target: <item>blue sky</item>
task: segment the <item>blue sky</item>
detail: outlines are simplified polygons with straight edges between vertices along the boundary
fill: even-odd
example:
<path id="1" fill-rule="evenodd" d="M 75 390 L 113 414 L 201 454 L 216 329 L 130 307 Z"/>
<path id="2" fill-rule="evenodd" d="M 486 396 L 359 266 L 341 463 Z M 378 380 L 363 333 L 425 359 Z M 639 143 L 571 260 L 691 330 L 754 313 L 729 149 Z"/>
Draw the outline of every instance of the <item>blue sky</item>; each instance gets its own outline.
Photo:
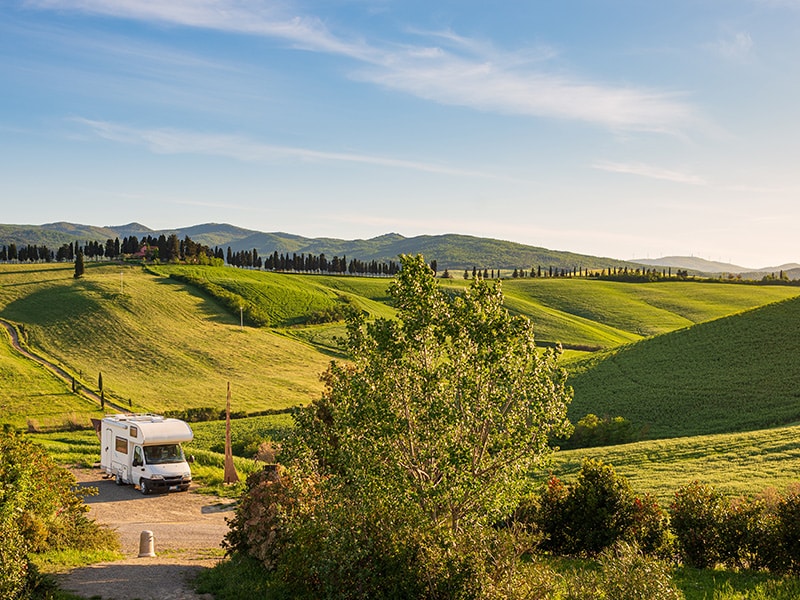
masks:
<path id="1" fill-rule="evenodd" d="M 756 268 L 800 261 L 797 230 L 800 213 L 800 0 L 537 1 L 297 0 L 7 0 L 0 8 L 0 222 L 40 224 L 62 220 L 95 225 L 120 225 L 136 220 L 156 230 L 219 221 L 257 230 L 354 239 L 396 232 L 406 235 L 462 233 L 621 259 L 687 254 Z"/>

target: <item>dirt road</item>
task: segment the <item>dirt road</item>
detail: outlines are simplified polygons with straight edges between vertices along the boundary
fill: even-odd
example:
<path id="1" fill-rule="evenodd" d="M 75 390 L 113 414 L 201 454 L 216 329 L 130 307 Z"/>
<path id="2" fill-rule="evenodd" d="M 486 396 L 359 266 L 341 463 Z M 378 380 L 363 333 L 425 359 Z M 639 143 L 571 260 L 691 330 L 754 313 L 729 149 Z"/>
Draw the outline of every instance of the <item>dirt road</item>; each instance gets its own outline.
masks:
<path id="1" fill-rule="evenodd" d="M 74 470 L 80 485 L 96 486 L 100 495 L 87 497 L 86 501 L 90 508 L 90 517 L 115 529 L 119 534 L 125 559 L 117 562 L 96 564 L 58 576 L 59 583 L 62 588 L 85 598 L 101 598 L 105 600 L 198 600 L 205 597 L 196 594 L 188 583 L 203 569 L 214 565 L 222 555 L 221 542 L 228 528 L 224 518 L 232 516 L 233 505 L 230 501 L 188 492 L 144 496 L 132 486 L 118 486 L 110 479 L 103 479 L 99 470 Z M 143 530 L 153 531 L 156 557 L 138 558 L 140 535 Z"/>

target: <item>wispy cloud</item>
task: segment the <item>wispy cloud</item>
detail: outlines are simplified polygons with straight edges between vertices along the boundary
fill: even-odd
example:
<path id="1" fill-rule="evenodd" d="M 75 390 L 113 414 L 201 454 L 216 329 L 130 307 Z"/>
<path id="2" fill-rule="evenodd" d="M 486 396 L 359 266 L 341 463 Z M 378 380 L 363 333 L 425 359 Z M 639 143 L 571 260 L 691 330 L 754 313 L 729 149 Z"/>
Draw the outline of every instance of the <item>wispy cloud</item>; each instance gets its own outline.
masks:
<path id="1" fill-rule="evenodd" d="M 26 7 L 54 10 L 68 10 L 100 15 L 144 21 L 271 37 L 290 42 L 292 46 L 307 50 L 342 54 L 358 58 L 369 57 L 369 48 L 357 42 L 346 42 L 329 32 L 320 20 L 312 17 L 297 16 L 286 10 L 284 3 L 240 0 L 136 0 L 26 0 Z"/>
<path id="2" fill-rule="evenodd" d="M 195 132 L 169 128 L 139 129 L 111 122 L 77 118 L 73 120 L 90 129 L 96 136 L 115 142 L 146 147 L 149 151 L 159 154 L 190 154 L 220 156 L 246 162 L 274 162 L 286 159 L 310 162 L 337 162 L 363 164 L 398 169 L 404 169 L 442 175 L 475 178 L 508 179 L 500 175 L 469 169 L 464 169 L 428 162 L 416 161 L 366 154 L 324 151 L 299 147 L 265 144 L 242 136 Z"/>
<path id="3" fill-rule="evenodd" d="M 743 61 L 749 59 L 752 54 L 754 45 L 750 34 L 746 32 L 735 32 L 724 38 L 707 45 L 713 52 L 722 57 L 729 60 Z"/>
<path id="4" fill-rule="evenodd" d="M 669 181 L 676 183 L 704 186 L 708 184 L 703 178 L 693 174 L 640 163 L 621 163 L 617 162 L 597 161 L 592 166 L 593 168 L 605 171 L 617 173 L 629 174 L 653 179 Z"/>
<path id="5" fill-rule="evenodd" d="M 497 49 L 491 42 L 464 37 L 450 31 L 418 33 L 422 39 L 418 44 L 400 44 L 385 40 L 371 41 L 352 36 L 348 38 L 334 33 L 319 18 L 296 15 L 289 5 L 253 0 L 115 0 L 27 0 L 27 6 L 40 9 L 70 10 L 136 20 L 262 36 L 282 41 L 294 48 L 346 57 L 357 64 L 352 76 L 356 79 L 439 103 L 507 114 L 581 121 L 616 130 L 681 133 L 700 120 L 682 94 L 626 85 L 609 84 L 578 76 L 548 71 L 546 61 L 555 54 L 547 47 L 510 51 Z"/>

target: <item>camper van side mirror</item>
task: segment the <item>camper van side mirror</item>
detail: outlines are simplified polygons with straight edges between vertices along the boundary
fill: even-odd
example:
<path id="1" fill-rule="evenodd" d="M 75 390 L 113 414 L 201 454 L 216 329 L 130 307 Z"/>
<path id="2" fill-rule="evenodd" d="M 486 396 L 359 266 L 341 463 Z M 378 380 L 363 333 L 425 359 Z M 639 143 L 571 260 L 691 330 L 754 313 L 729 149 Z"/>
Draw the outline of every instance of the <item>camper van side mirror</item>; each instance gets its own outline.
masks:
<path id="1" fill-rule="evenodd" d="M 194 455 L 189 455 L 186 460 L 187 460 L 188 464 L 189 462 L 190 464 L 195 462 L 195 458 Z"/>

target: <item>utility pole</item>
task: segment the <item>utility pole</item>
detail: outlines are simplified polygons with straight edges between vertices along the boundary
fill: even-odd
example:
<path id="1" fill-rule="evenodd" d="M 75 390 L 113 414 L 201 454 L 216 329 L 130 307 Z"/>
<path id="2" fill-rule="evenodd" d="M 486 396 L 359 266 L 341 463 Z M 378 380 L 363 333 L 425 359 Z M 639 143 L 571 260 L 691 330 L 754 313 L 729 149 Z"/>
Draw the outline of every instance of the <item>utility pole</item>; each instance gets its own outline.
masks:
<path id="1" fill-rule="evenodd" d="M 240 330 L 243 330 L 243 307 L 244 306 L 240 305 Z"/>

